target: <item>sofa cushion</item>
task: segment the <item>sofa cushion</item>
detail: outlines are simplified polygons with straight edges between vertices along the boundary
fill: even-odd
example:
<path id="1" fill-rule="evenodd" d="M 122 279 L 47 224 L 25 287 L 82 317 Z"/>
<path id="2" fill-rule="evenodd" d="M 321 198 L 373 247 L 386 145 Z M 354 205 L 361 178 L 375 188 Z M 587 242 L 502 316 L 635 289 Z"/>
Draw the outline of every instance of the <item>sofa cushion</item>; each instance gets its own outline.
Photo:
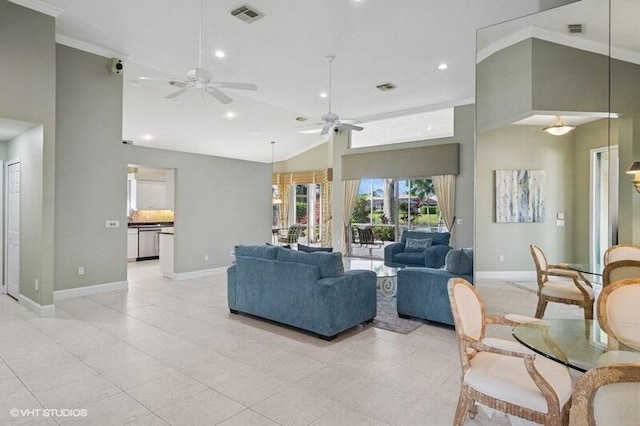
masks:
<path id="1" fill-rule="evenodd" d="M 429 238 L 419 239 L 407 238 L 405 242 L 404 252 L 423 252 L 427 248 L 432 246 L 433 239 Z"/>
<path id="2" fill-rule="evenodd" d="M 465 249 L 455 249 L 448 252 L 445 258 L 445 270 L 456 275 L 471 275 L 473 270 L 473 251 Z"/>
<path id="3" fill-rule="evenodd" d="M 277 253 L 277 261 L 295 262 L 318 266 L 320 270 L 320 278 L 339 277 L 344 275 L 344 266 L 342 260 L 342 254 L 339 252 L 334 252 L 330 253 L 326 252 L 317 252 L 309 253 L 293 250 L 279 250 Z"/>
<path id="4" fill-rule="evenodd" d="M 276 259 L 277 253 L 279 248 L 275 246 L 265 245 L 236 245 L 234 251 L 236 257 L 252 257 L 268 259 L 272 260 Z"/>
<path id="5" fill-rule="evenodd" d="M 394 262 L 399 264 L 419 266 L 425 266 L 425 255 L 423 251 L 420 252 L 405 252 L 399 253 L 394 256 Z"/>
<path id="6" fill-rule="evenodd" d="M 406 242 L 407 239 L 419 239 L 432 238 L 432 245 L 449 245 L 450 234 L 447 232 L 430 232 L 416 231 L 412 231 L 404 230 L 401 237 L 401 242 Z"/>
<path id="7" fill-rule="evenodd" d="M 315 252 L 332 252 L 334 248 L 330 247 L 319 247 L 309 246 L 301 244 L 298 244 L 297 247 L 299 251 L 308 253 Z"/>

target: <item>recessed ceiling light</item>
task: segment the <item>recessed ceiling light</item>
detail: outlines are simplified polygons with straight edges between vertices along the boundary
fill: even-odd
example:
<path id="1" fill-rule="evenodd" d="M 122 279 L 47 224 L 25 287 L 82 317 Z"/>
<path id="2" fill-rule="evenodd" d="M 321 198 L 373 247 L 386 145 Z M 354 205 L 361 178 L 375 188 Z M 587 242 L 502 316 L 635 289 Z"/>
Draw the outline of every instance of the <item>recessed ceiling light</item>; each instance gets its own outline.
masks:
<path id="1" fill-rule="evenodd" d="M 214 53 L 214 56 L 218 58 L 224 58 L 226 55 L 224 51 L 220 50 L 216 50 Z"/>
<path id="2" fill-rule="evenodd" d="M 327 98 L 328 96 L 329 95 L 325 92 L 321 92 L 323 93 L 320 93 L 320 97 L 323 98 Z"/>
<path id="3" fill-rule="evenodd" d="M 148 141 L 152 140 L 153 138 L 154 137 L 150 134 L 146 134 L 142 136 L 143 140 Z"/>
<path id="4" fill-rule="evenodd" d="M 225 117 L 229 119 L 231 119 L 235 117 L 236 116 L 235 112 L 231 111 L 227 111 L 225 114 Z"/>
<path id="5" fill-rule="evenodd" d="M 432 130 L 432 126 L 430 125 L 428 125 L 427 128 L 427 130 Z"/>
<path id="6" fill-rule="evenodd" d="M 442 63 L 438 65 L 438 69 L 441 70 L 445 70 L 449 67 L 448 66 L 446 63 Z"/>

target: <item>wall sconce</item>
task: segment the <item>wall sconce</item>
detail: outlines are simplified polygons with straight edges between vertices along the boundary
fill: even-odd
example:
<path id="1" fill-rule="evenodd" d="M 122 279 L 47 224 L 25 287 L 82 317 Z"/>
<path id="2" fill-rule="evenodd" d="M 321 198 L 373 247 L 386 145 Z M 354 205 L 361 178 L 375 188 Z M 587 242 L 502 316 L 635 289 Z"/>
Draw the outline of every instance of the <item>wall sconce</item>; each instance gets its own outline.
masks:
<path id="1" fill-rule="evenodd" d="M 636 191 L 640 193 L 640 161 L 635 161 L 627 171 L 626 173 L 629 174 L 633 174 L 634 176 L 633 184 L 636 190 Z"/>

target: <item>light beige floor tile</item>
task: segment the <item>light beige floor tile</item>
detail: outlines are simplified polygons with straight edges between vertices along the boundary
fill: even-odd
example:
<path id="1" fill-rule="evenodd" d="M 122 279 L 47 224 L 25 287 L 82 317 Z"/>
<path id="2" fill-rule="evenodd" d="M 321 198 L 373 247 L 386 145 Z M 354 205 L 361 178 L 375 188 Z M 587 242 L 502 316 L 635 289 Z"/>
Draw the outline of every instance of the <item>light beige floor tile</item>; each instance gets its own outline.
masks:
<path id="1" fill-rule="evenodd" d="M 106 398 L 101 399 L 83 406 L 82 409 L 86 410 L 86 416 L 82 417 L 71 417 L 57 419 L 62 425 L 100 425 L 108 426 L 123 425 L 140 419 L 152 413 L 125 393 L 120 393 Z"/>
<path id="2" fill-rule="evenodd" d="M 104 377 L 122 389 L 126 390 L 130 388 L 135 387 L 156 379 L 162 376 L 176 371 L 176 370 L 158 361 L 151 359 L 133 362 L 123 365 L 119 368 L 115 368 L 112 370 L 108 370 L 101 373 Z"/>
<path id="3" fill-rule="evenodd" d="M 294 385 L 282 390 L 251 408 L 281 425 L 307 425 L 312 423 L 334 407 L 336 403 L 320 394 L 300 386 Z"/>
<path id="4" fill-rule="evenodd" d="M 53 418 L 44 416 L 41 411 L 36 413 L 36 410 L 42 410 L 43 408 L 39 402 L 32 396 L 28 396 L 5 404 L 0 404 L 0 424 L 3 425 L 20 426 L 25 425 L 35 425 L 39 426 L 58 425 Z"/>
<path id="5" fill-rule="evenodd" d="M 126 424 L 128 426 L 165 426 L 170 425 L 155 414 L 153 413 Z"/>
<path id="6" fill-rule="evenodd" d="M 180 372 L 175 372 L 163 376 L 155 380 L 150 381 L 140 386 L 128 389 L 127 393 L 151 411 L 155 411 L 188 398 L 193 395 L 206 389 L 207 387 L 201 383 Z"/>
<path id="7" fill-rule="evenodd" d="M 24 375 L 19 374 L 20 379 L 30 391 L 37 394 L 52 389 L 81 381 L 82 380 L 97 375 L 97 372 L 82 362 L 74 359 L 70 361 L 46 366 Z"/>
<path id="8" fill-rule="evenodd" d="M 25 375 L 31 373 L 39 369 L 48 368 L 46 367 L 73 361 L 77 361 L 77 357 L 70 353 L 62 347 L 56 344 L 57 345 L 45 347 L 40 350 L 30 352 L 19 358 L 8 361 L 7 363 L 16 374 Z"/>
<path id="9" fill-rule="evenodd" d="M 299 385 L 337 401 L 341 401 L 347 396 L 363 388 L 373 385 L 373 381 L 366 377 L 341 368 L 331 364 L 330 366 L 309 376 L 301 381 Z"/>
<path id="10" fill-rule="evenodd" d="M 174 426 L 199 426 L 203 425 L 216 424 L 232 417 L 245 409 L 246 407 L 238 403 L 215 391 L 209 389 L 192 396 L 185 400 L 160 410 L 156 412 L 157 415 L 170 424 Z"/>
<path id="11" fill-rule="evenodd" d="M 358 389 L 357 392 L 352 392 L 343 396 L 342 403 L 347 406 L 361 413 L 372 417 L 380 421 L 391 424 L 401 424 L 412 412 L 420 396 L 397 391 L 384 385 L 373 384 Z"/>
<path id="12" fill-rule="evenodd" d="M 218 355 L 214 355 L 207 358 L 201 359 L 193 363 L 182 368 L 181 371 L 185 374 L 199 381 L 208 385 L 232 379 L 239 373 L 250 370 L 250 366 L 231 359 L 227 357 Z"/>
<path id="13" fill-rule="evenodd" d="M 47 408 L 77 408 L 98 400 L 120 393 L 122 391 L 103 377 L 98 375 L 49 390 L 35 393 L 39 401 Z"/>
<path id="14" fill-rule="evenodd" d="M 221 426 L 275 426 L 279 424 L 276 423 L 264 416 L 250 409 L 247 409 L 219 424 Z"/>
<path id="15" fill-rule="evenodd" d="M 334 426 L 338 425 L 361 426 L 382 426 L 386 424 L 384 423 L 345 407 L 336 406 L 331 409 L 318 419 L 311 424 L 314 426 Z M 426 425 L 430 423 L 422 423 Z M 438 423 L 433 423 L 431 424 L 435 425 Z"/>
<path id="16" fill-rule="evenodd" d="M 15 377 L 15 373 L 7 366 L 7 364 L 0 362 L 0 381 L 11 378 Z"/>
<path id="17" fill-rule="evenodd" d="M 295 352 L 290 352 L 272 359 L 266 364 L 260 367 L 260 370 L 282 380 L 296 383 L 308 376 L 326 367 L 328 365 L 317 360 L 303 356 Z"/>
<path id="18" fill-rule="evenodd" d="M 208 382 L 208 385 L 212 388 L 236 401 L 240 402 L 246 406 L 251 406 L 269 397 L 288 385 L 286 382 L 252 368 L 248 370 L 236 371 L 229 375 L 226 374 Z"/>
<path id="19" fill-rule="evenodd" d="M 0 381 L 0 404 L 6 404 L 15 401 L 21 400 L 32 395 L 17 377 L 12 377 Z"/>

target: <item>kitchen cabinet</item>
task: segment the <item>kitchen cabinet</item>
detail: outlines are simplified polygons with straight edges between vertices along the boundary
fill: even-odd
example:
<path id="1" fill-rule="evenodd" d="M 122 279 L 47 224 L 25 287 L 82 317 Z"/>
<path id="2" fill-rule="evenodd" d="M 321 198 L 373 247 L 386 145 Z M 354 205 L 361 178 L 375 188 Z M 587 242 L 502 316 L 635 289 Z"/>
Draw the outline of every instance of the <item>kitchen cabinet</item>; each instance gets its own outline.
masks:
<path id="1" fill-rule="evenodd" d="M 128 228 L 127 237 L 127 261 L 136 261 L 138 254 L 138 228 Z"/>
<path id="2" fill-rule="evenodd" d="M 136 201 L 135 205 L 137 210 L 163 210 L 167 209 L 166 183 L 161 181 L 155 181 L 135 180 L 136 190 Z"/>

